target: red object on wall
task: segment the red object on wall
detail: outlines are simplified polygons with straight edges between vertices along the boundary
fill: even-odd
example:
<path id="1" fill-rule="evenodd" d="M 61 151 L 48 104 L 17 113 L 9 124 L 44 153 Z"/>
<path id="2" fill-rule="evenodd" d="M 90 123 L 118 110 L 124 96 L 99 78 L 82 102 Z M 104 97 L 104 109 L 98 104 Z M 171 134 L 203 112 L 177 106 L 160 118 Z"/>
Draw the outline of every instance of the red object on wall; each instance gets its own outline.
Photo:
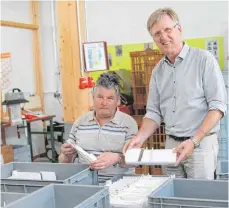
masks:
<path id="1" fill-rule="evenodd" d="M 95 84 L 95 83 L 92 77 L 88 77 L 88 86 L 87 84 L 88 88 L 93 88 Z"/>
<path id="2" fill-rule="evenodd" d="M 81 77 L 79 80 L 79 87 L 80 89 L 84 89 L 88 87 L 87 79 L 85 77 Z"/>

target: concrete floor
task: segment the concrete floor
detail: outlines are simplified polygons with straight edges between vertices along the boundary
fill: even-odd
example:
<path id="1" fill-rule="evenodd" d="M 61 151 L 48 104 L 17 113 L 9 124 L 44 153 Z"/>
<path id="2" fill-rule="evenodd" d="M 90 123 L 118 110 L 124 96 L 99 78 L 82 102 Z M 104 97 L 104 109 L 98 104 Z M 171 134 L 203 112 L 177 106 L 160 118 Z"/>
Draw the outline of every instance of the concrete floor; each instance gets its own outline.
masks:
<path id="1" fill-rule="evenodd" d="M 38 157 L 40 158 L 36 158 L 33 162 L 47 162 L 51 163 L 51 161 L 46 157 Z"/>

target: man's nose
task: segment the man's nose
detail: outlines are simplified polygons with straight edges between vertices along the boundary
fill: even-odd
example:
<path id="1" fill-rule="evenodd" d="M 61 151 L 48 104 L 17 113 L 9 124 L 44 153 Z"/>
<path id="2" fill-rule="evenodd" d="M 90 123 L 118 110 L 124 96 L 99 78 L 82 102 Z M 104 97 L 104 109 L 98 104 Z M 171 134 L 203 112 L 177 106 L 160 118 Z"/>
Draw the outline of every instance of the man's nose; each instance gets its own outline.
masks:
<path id="1" fill-rule="evenodd" d="M 160 39 L 163 40 L 167 37 L 167 36 L 166 32 L 162 31 L 161 30 Z"/>
<path id="2" fill-rule="evenodd" d="M 103 106 L 107 105 L 107 99 L 102 99 L 102 105 L 105 105 Z"/>

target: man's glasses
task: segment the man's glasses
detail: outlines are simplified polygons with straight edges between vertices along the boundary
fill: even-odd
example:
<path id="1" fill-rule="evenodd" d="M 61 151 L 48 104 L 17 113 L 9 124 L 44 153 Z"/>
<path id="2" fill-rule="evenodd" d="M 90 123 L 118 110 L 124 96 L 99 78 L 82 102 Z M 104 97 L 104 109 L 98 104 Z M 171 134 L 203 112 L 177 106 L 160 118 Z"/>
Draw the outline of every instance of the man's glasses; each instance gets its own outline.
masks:
<path id="1" fill-rule="evenodd" d="M 172 27 L 168 28 L 166 28 L 162 31 L 159 31 L 152 35 L 154 39 L 158 39 L 162 36 L 162 32 L 163 32 L 168 35 L 168 34 L 172 33 L 173 29 L 178 25 L 178 23 L 176 24 Z"/>

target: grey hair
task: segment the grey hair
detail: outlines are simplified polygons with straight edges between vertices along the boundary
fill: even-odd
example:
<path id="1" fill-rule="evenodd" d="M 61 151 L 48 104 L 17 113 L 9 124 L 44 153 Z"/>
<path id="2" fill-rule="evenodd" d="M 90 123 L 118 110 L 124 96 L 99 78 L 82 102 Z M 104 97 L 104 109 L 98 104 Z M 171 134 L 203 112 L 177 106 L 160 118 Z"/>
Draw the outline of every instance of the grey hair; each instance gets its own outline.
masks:
<path id="1" fill-rule="evenodd" d="M 150 34 L 152 35 L 151 32 L 151 30 L 153 26 L 157 21 L 161 19 L 162 16 L 167 15 L 177 24 L 179 23 L 179 19 L 178 16 L 175 11 L 170 8 L 162 8 L 160 9 L 159 9 L 153 12 L 149 18 L 147 22 L 147 28 Z"/>
<path id="2" fill-rule="evenodd" d="M 109 72 L 101 74 L 95 85 L 95 86 L 93 90 L 93 95 L 98 87 L 102 87 L 108 89 L 114 89 L 116 93 L 116 94 L 119 98 L 120 94 L 120 80 L 118 76 L 113 72 Z"/>

